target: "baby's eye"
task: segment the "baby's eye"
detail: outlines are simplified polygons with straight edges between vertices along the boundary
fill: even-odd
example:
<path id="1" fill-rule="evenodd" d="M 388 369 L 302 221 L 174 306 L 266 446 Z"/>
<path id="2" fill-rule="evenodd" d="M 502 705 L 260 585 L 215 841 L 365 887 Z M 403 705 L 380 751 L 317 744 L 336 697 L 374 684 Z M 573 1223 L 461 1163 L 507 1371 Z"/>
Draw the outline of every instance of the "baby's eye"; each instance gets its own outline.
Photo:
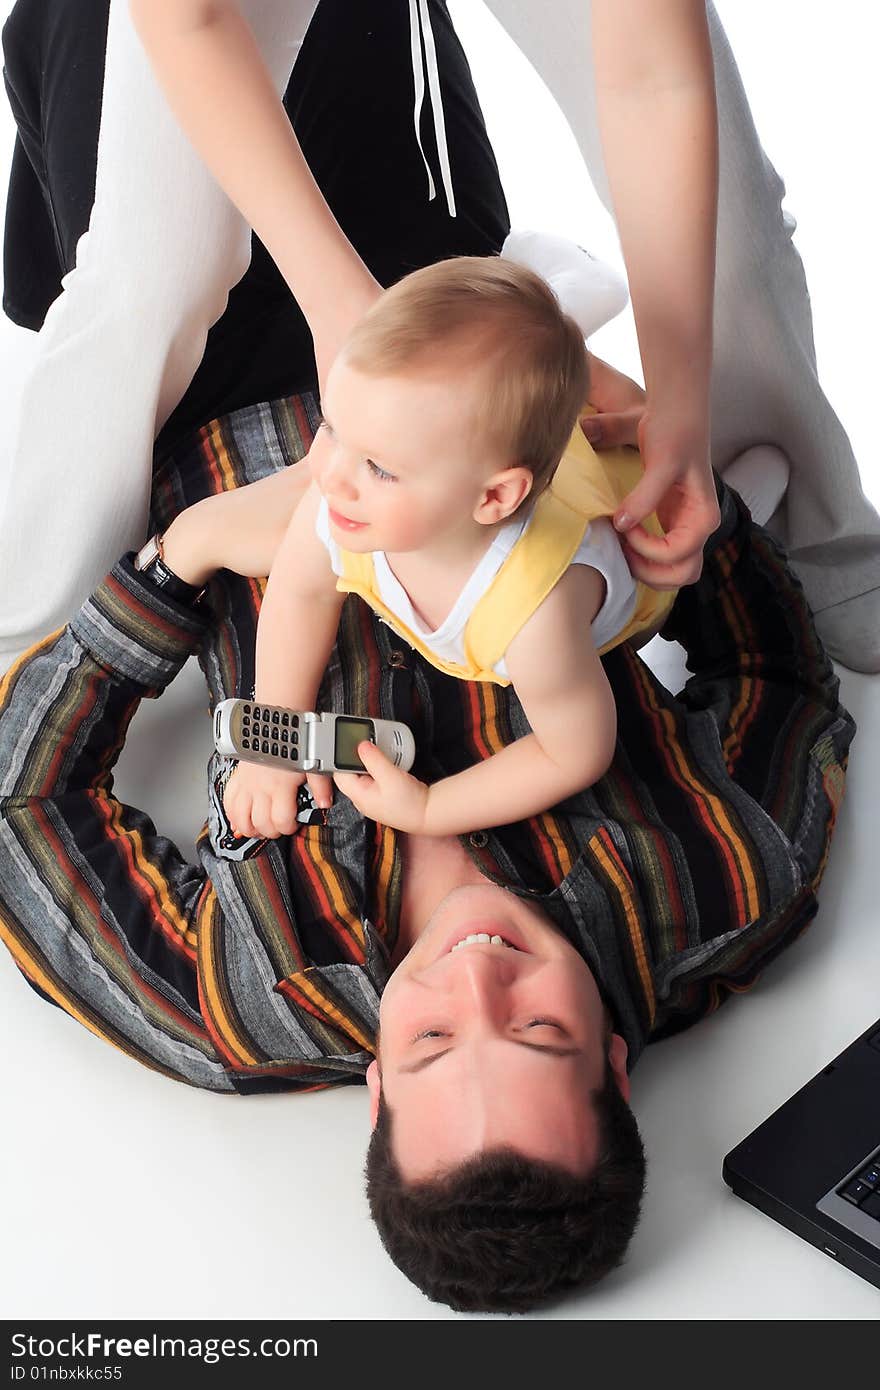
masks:
<path id="1" fill-rule="evenodd" d="M 396 476 L 383 469 L 373 461 L 368 458 L 367 463 L 368 467 L 372 474 L 380 481 L 397 482 Z"/>

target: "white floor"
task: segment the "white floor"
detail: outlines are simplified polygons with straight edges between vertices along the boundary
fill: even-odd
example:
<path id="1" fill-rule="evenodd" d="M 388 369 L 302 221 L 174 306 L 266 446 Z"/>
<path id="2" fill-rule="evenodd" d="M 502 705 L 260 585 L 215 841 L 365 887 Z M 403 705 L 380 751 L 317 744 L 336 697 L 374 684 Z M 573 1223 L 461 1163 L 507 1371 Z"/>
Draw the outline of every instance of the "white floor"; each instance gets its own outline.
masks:
<path id="1" fill-rule="evenodd" d="M 221 1099 L 176 1086 L 132 1064 L 30 993 L 6 958 L 0 958 L 0 1048 L 7 1058 L 0 1168 L 0 1308 L 6 1318 L 342 1317 L 409 1319 L 454 1317 L 418 1294 L 385 1258 L 368 1217 L 360 1176 L 367 1134 L 366 1092 L 361 1089 L 292 1098 Z M 635 1072 L 633 1098 L 651 1160 L 645 1215 L 625 1267 L 594 1292 L 545 1314 L 565 1319 L 872 1318 L 880 1311 L 879 1292 L 734 1198 L 720 1180 L 721 1157 L 749 1130 L 880 1015 L 880 949 L 872 862 L 880 769 L 880 681 L 842 671 L 843 698 L 861 725 L 818 918 L 802 941 L 770 969 L 757 988 L 687 1034 L 649 1050 Z M 722 3 L 770 153 L 786 173 L 813 295 L 817 340 L 826 383 L 865 463 L 865 486 L 878 500 L 880 473 L 873 455 L 873 329 L 878 317 L 867 222 L 858 218 L 858 176 L 877 131 L 869 126 L 868 43 L 853 43 L 842 22 L 830 35 L 813 0 L 777 0 L 769 20 L 763 3 Z M 148 810 L 164 831 L 188 846 L 203 817 L 202 783 L 210 733 L 197 669 L 192 664 L 168 696 L 139 713 L 116 783 L 119 794 Z M 546 217 L 537 167 L 516 162 L 516 111 L 502 112 L 488 89 L 518 71 L 516 55 L 487 56 L 482 13 L 454 5 L 466 38 L 517 218 L 541 226 L 608 236 L 586 205 Z M 33 349 L 33 336 L 0 322 L 1 460 L 6 456 L 18 385 Z M 559 119 L 536 88 L 530 114 L 557 136 Z M 674 689 L 678 678 L 677 654 L 659 643 L 653 655 Z M 632 363 L 631 327 L 614 328 L 621 365 Z M 783 70 L 786 100 L 780 104 L 769 55 Z M 868 9 L 852 1 L 839 9 L 851 24 Z M 577 176 L 576 159 L 562 150 L 561 167 Z M 154 756 L 160 734 L 168 751 L 162 766 Z"/>

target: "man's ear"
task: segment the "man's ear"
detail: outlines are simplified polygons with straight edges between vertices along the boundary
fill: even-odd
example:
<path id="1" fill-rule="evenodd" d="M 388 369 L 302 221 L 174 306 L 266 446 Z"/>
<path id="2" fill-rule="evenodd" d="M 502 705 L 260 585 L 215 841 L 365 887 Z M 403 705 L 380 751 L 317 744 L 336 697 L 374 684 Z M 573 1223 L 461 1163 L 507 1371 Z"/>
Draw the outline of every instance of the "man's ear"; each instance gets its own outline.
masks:
<path id="1" fill-rule="evenodd" d="M 616 1083 L 624 1100 L 628 1103 L 630 1096 L 630 1080 L 626 1067 L 628 1048 L 626 1041 L 618 1034 L 612 1032 L 608 1052 L 609 1063 Z"/>
<path id="2" fill-rule="evenodd" d="M 489 525 L 502 521 L 511 516 L 530 493 L 533 483 L 533 476 L 530 470 L 523 466 L 514 466 L 495 473 L 488 480 L 473 514 L 475 520 L 482 524 Z"/>
<path id="3" fill-rule="evenodd" d="M 378 1063 L 375 1059 L 369 1066 L 366 1073 L 366 1082 L 370 1097 L 370 1126 L 372 1131 L 376 1127 L 381 1089 L 381 1081 Z"/>

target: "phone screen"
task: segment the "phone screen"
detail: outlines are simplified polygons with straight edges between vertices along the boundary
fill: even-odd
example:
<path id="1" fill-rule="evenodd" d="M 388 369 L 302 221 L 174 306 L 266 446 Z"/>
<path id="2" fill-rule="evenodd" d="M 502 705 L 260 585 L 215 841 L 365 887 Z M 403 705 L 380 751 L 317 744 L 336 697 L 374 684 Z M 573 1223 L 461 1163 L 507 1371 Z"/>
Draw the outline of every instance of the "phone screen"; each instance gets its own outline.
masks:
<path id="1" fill-rule="evenodd" d="M 374 730 L 372 720 L 357 719 L 346 716 L 337 716 L 335 722 L 334 765 L 338 770 L 361 772 L 365 770 L 363 765 L 356 752 L 359 743 L 366 739 L 373 741 Z"/>

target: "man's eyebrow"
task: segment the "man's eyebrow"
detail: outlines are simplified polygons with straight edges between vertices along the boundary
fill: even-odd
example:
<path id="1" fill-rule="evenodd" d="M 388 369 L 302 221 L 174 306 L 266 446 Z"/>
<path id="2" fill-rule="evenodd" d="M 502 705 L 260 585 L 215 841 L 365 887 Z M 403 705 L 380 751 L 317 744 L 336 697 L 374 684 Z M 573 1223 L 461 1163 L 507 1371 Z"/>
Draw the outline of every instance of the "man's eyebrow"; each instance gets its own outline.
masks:
<path id="1" fill-rule="evenodd" d="M 553 1045 L 544 1045 L 519 1039 L 510 1039 L 517 1045 L 537 1052 L 546 1053 L 556 1057 L 562 1058 L 581 1055 L 583 1049 L 576 1047 L 568 1047 Z M 410 1064 L 402 1065 L 396 1069 L 399 1073 L 414 1074 L 424 1070 L 437 1060 L 454 1050 L 450 1047 Z"/>
<path id="2" fill-rule="evenodd" d="M 454 1049 L 446 1048 L 441 1051 L 422 1058 L 414 1063 L 403 1065 L 397 1068 L 399 1073 L 415 1074 L 424 1070 L 434 1062 Z"/>
<path id="3" fill-rule="evenodd" d="M 534 1051 L 549 1053 L 554 1056 L 559 1057 L 568 1057 L 582 1054 L 582 1049 L 574 1046 L 568 1047 L 548 1044 L 544 1045 L 526 1041 L 522 1039 L 514 1039 L 517 1045 L 528 1048 Z"/>

